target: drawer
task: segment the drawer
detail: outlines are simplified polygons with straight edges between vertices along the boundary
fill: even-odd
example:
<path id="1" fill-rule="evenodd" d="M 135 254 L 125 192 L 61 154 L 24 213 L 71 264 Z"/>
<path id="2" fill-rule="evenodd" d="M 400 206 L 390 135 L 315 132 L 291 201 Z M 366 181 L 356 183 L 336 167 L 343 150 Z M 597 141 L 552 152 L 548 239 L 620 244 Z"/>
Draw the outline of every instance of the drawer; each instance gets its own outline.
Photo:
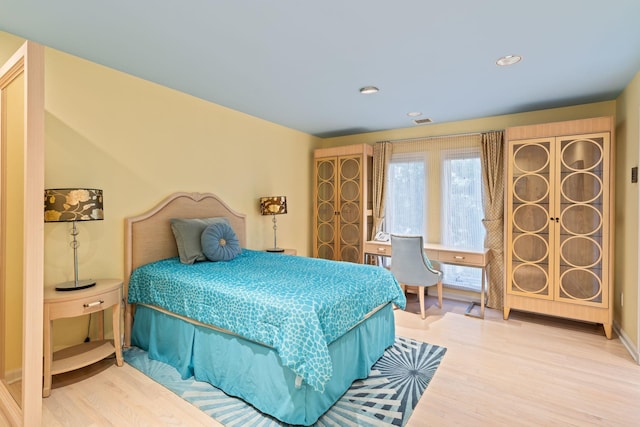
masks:
<path id="1" fill-rule="evenodd" d="M 462 252 L 448 251 L 439 251 L 438 260 L 444 263 L 474 266 L 485 267 L 484 258 L 483 254 L 479 253 Z"/>
<path id="2" fill-rule="evenodd" d="M 111 291 L 96 295 L 79 298 L 67 301 L 59 301 L 49 304 L 49 318 L 52 320 L 62 318 L 79 316 L 101 311 L 107 308 L 120 303 L 121 299 L 121 289 L 119 288 Z"/>
<path id="3" fill-rule="evenodd" d="M 424 252 L 427 257 L 428 258 L 433 261 L 439 261 L 440 254 L 439 251 L 430 249 L 425 249 Z"/>
<path id="4" fill-rule="evenodd" d="M 364 252 L 372 255 L 391 256 L 391 252 L 392 252 L 390 244 L 378 244 L 374 242 L 367 242 L 364 246 L 365 249 Z"/>

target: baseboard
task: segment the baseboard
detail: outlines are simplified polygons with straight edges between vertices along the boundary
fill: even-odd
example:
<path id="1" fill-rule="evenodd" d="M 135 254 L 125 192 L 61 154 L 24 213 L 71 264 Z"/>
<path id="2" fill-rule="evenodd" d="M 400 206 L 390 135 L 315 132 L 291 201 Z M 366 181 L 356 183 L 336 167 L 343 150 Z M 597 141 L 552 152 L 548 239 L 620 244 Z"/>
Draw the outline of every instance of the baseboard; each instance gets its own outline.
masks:
<path id="1" fill-rule="evenodd" d="M 614 321 L 613 326 L 614 331 L 619 337 L 624 346 L 632 357 L 636 363 L 640 363 L 640 355 L 638 354 L 638 350 L 634 345 L 633 341 L 629 337 L 620 327 L 618 323 Z"/>
<path id="2" fill-rule="evenodd" d="M 22 370 L 21 368 L 17 368 L 15 369 L 6 371 L 4 377 L 6 383 L 9 384 L 19 381 L 22 379 Z"/>
<path id="3" fill-rule="evenodd" d="M 620 327 L 618 323 L 614 321 L 613 325 L 613 329 L 620 339 L 626 349 L 636 363 L 640 364 L 640 355 L 632 340 L 629 337 Z M 443 298 L 467 302 L 479 302 L 479 294 L 471 292 L 459 292 L 448 290 L 444 286 L 443 293 Z M 437 295 L 434 287 L 430 287 L 428 290 L 428 295 L 433 296 Z"/>

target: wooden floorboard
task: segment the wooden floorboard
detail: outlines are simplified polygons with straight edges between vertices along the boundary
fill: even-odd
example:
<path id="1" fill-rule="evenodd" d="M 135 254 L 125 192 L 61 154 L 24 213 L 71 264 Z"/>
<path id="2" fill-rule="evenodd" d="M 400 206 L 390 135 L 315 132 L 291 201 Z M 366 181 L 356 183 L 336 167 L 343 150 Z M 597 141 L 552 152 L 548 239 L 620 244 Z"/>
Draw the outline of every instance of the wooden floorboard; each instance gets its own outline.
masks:
<path id="1" fill-rule="evenodd" d="M 447 352 L 431 383 L 416 407 L 407 426 L 621 426 L 640 425 L 640 366 L 635 363 L 618 338 L 607 340 L 601 326 L 513 312 L 508 321 L 502 320 L 501 312 L 488 309 L 484 320 L 463 316 L 467 304 L 446 300 L 442 310 L 435 307 L 435 298 L 427 297 L 427 319 L 421 320 L 415 296 L 409 296 L 408 311 L 395 310 L 397 334 L 447 347 Z M 120 368 L 108 361 L 91 372 L 76 374 L 76 378 L 54 378 L 54 388 L 50 397 L 43 400 L 43 426 L 221 426 L 217 422 L 127 364 Z"/>

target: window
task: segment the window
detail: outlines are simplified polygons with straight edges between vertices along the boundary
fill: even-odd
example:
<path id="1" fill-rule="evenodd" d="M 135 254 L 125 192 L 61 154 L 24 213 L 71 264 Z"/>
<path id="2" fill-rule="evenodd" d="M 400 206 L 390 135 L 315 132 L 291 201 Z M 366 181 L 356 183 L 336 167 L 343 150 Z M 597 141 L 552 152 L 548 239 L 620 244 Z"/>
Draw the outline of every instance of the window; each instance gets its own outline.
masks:
<path id="1" fill-rule="evenodd" d="M 441 199 L 442 213 L 441 243 L 449 246 L 476 249 L 481 249 L 484 245 L 485 230 L 482 224 L 483 212 L 481 186 L 481 173 L 480 152 L 479 148 L 475 150 L 445 151 L 442 157 L 442 194 Z M 482 269 L 450 265 L 442 265 L 444 280 L 448 285 L 464 289 L 480 290 L 482 275 Z"/>
<path id="2" fill-rule="evenodd" d="M 429 149 L 418 152 L 406 152 L 394 153 L 388 171 L 385 222 L 385 230 L 390 233 L 410 235 L 422 235 L 428 242 L 437 242 L 451 246 L 472 249 L 481 249 L 484 245 L 485 230 L 482 221 L 483 215 L 480 152 L 479 144 L 467 144 L 463 146 L 448 147 L 444 144 L 429 144 Z M 479 291 L 481 285 L 482 269 L 449 265 L 442 265 L 443 281 L 448 286 L 462 289 Z"/>
<path id="3" fill-rule="evenodd" d="M 386 223 L 384 228 L 388 232 L 403 235 L 423 235 L 426 239 L 425 230 L 425 214 L 427 201 L 424 197 L 425 191 L 425 162 L 422 156 L 397 156 L 391 163 L 388 171 L 387 202 L 385 210 Z M 424 200 L 417 204 L 416 200 Z"/>

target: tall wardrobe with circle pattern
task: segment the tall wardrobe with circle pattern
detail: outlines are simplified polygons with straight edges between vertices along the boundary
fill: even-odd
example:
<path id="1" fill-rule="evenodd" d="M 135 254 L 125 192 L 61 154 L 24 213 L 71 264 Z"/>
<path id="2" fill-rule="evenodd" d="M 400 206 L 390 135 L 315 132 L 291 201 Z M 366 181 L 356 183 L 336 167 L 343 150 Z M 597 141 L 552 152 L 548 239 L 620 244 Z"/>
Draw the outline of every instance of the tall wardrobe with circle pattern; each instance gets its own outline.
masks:
<path id="1" fill-rule="evenodd" d="M 353 145 L 331 148 L 316 149 L 314 153 L 314 177 L 315 181 L 314 198 L 314 238 L 313 257 L 359 263 L 364 262 L 364 242 L 370 238 L 372 226 L 372 206 L 371 187 L 373 157 L 373 146 L 366 144 Z"/>
<path id="2" fill-rule="evenodd" d="M 613 300 L 612 260 L 613 214 L 613 172 L 611 167 L 613 156 L 613 117 L 603 117 L 591 119 L 509 128 L 506 132 L 506 173 L 505 234 L 506 276 L 504 318 L 507 319 L 511 309 L 563 317 L 602 324 L 607 337 L 611 339 Z"/>

